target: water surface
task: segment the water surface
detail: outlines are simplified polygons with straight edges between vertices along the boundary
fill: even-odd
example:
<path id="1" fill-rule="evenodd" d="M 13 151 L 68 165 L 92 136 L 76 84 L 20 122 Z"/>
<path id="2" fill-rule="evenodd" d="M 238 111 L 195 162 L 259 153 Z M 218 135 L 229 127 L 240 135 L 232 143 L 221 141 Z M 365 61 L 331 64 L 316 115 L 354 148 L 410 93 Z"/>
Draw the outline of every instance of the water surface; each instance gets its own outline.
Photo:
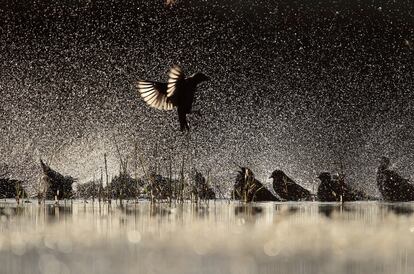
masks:
<path id="1" fill-rule="evenodd" d="M 414 203 L 391 204 L 376 202 L 361 202 L 344 204 L 308 202 L 298 203 L 261 203 L 246 205 L 237 202 L 213 201 L 196 204 L 162 204 L 152 205 L 145 201 L 120 204 L 113 201 L 112 205 L 78 201 L 62 203 L 58 206 L 52 204 L 38 205 L 36 201 L 18 206 L 12 201 L 1 201 L 0 206 L 0 273 L 77 273 L 268 273 L 414 273 L 414 263 L 410 259 L 414 254 Z"/>

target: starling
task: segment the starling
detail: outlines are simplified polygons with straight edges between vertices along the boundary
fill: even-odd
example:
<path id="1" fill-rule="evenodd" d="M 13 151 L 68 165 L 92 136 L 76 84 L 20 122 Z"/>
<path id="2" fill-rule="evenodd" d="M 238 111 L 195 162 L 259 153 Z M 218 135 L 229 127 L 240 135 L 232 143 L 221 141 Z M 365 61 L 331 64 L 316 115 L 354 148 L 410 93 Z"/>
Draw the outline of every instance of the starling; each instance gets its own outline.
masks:
<path id="1" fill-rule="evenodd" d="M 375 200 L 375 197 L 369 196 L 364 192 L 353 187 L 345 182 L 344 179 L 337 175 L 332 175 L 328 172 L 322 172 L 318 177 L 321 181 L 321 182 L 318 188 L 317 194 L 319 201 L 324 202 L 340 202 L 342 199 L 342 202 L 352 201 L 371 200 Z"/>
<path id="2" fill-rule="evenodd" d="M 411 184 L 408 179 L 401 177 L 398 173 L 391 169 L 390 159 L 386 157 L 382 157 L 381 160 L 380 165 L 377 170 L 377 185 L 382 196 L 384 200 L 395 202 L 414 201 L 414 185 Z"/>
<path id="3" fill-rule="evenodd" d="M 56 195 L 60 199 L 66 199 L 72 197 L 73 194 L 72 185 L 77 180 L 70 176 L 65 176 L 56 171 L 51 168 L 40 159 L 40 164 L 44 174 L 43 179 L 47 184 L 46 199 L 54 199 Z"/>
<path id="4" fill-rule="evenodd" d="M 171 110 L 177 106 L 177 110 L 181 131 L 189 130 L 189 127 L 186 115 L 192 113 L 192 106 L 194 101 L 194 97 L 197 85 L 202 82 L 209 80 L 209 79 L 204 73 L 196 73 L 191 76 L 186 78 L 182 70 L 179 66 L 175 65 L 170 69 L 168 76 L 168 82 L 164 83 L 144 80 L 140 80 L 137 85 L 140 95 L 149 106 L 162 110 Z"/>
<path id="5" fill-rule="evenodd" d="M 209 184 L 205 177 L 204 177 L 202 173 L 195 169 L 193 169 L 191 173 L 191 194 L 197 201 L 198 199 L 205 200 L 215 199 L 216 197 L 215 193 L 213 189 Z"/>
<path id="6" fill-rule="evenodd" d="M 233 195 L 234 199 L 241 200 L 245 202 L 251 202 L 272 201 L 281 201 L 277 197 L 272 194 L 262 183 L 255 178 L 253 172 L 249 168 L 241 167 L 239 168 L 241 169 L 238 173 L 234 186 Z"/>
<path id="7" fill-rule="evenodd" d="M 339 183 L 333 180 L 330 172 L 322 172 L 318 177 L 321 181 L 320 186 L 319 184 L 317 194 L 319 201 L 326 202 L 336 202 L 340 201 L 340 197 L 342 194 L 342 189 Z"/>
<path id="8" fill-rule="evenodd" d="M 289 201 L 310 200 L 311 198 L 311 193 L 306 189 L 296 183 L 290 178 L 281 170 L 275 170 L 269 178 L 273 178 L 273 187 L 276 193 L 282 198 Z"/>

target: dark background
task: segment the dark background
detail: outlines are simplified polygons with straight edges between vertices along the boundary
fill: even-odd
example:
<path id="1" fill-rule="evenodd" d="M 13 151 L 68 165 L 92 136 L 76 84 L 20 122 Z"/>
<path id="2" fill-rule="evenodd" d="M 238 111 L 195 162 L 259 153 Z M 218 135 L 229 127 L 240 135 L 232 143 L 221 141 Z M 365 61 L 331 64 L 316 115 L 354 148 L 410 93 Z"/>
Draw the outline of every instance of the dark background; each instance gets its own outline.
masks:
<path id="1" fill-rule="evenodd" d="M 117 143 L 124 158 L 129 158 L 130 170 L 135 170 L 134 143 L 136 142 L 146 166 L 164 165 L 171 158 L 177 169 L 185 154 L 187 163 L 213 175 L 224 182 L 232 182 L 237 168 L 236 164 L 250 166 L 260 179 L 265 180 L 274 168 L 280 168 L 309 188 L 320 171 L 337 171 L 342 161 L 349 181 L 374 190 L 376 165 L 380 156 L 387 155 L 396 163 L 399 171 L 407 177 L 414 173 L 414 97 L 413 93 L 414 39 L 414 5 L 412 1 L 245 1 L 211 0 L 178 1 L 170 7 L 159 1 L 19 1 L 1 1 L 0 10 L 0 104 L 1 162 L 8 164 L 17 178 L 36 181 L 39 172 L 38 157 L 46 158 L 53 167 L 83 180 L 90 179 L 103 164 L 103 153 L 107 151 L 111 175 L 119 171 L 119 156 L 113 144 Z M 168 69 L 173 64 L 180 64 L 188 75 L 201 70 L 213 80 L 199 87 L 196 104 L 202 111 L 203 117 L 190 116 L 192 130 L 190 143 L 180 131 L 175 112 L 163 112 L 147 107 L 139 97 L 133 83 L 139 79 L 166 81 Z"/>

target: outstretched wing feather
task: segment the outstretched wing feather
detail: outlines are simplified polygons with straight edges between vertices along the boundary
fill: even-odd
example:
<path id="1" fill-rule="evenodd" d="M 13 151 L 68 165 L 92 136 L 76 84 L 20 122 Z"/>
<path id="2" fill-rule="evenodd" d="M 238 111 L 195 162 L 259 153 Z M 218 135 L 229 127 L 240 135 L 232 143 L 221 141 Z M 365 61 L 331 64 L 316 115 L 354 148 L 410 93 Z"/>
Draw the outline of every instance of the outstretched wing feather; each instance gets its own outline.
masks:
<path id="1" fill-rule="evenodd" d="M 167 96 L 167 84 L 163 83 L 149 81 L 145 81 L 141 80 L 142 81 L 138 81 L 137 87 L 139 92 L 141 96 L 148 105 L 155 108 L 162 110 L 172 110 L 174 106 Z"/>
<path id="2" fill-rule="evenodd" d="M 167 87 L 167 96 L 168 98 L 172 97 L 175 93 L 180 82 L 181 81 L 185 78 L 184 74 L 182 70 L 179 66 L 175 65 L 170 69 L 168 76 L 169 77 Z"/>

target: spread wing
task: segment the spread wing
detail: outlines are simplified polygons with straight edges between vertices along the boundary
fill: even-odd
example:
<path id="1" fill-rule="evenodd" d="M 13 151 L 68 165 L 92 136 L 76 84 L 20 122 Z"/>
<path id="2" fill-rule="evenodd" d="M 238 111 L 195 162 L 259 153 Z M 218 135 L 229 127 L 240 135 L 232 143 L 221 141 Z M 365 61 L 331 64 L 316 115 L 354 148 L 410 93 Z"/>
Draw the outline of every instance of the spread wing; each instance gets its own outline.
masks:
<path id="1" fill-rule="evenodd" d="M 170 99 L 167 96 L 167 84 L 163 83 L 148 81 L 140 80 L 142 81 L 138 81 L 137 87 L 139 92 L 141 96 L 148 105 L 155 108 L 162 110 L 172 110 L 174 106 Z"/>
<path id="2" fill-rule="evenodd" d="M 170 78 L 168 79 L 167 92 L 167 97 L 169 98 L 173 96 L 174 95 L 176 91 L 178 86 L 181 85 L 181 84 L 185 78 L 185 76 L 182 70 L 179 66 L 175 65 L 170 69 L 168 76 Z"/>

